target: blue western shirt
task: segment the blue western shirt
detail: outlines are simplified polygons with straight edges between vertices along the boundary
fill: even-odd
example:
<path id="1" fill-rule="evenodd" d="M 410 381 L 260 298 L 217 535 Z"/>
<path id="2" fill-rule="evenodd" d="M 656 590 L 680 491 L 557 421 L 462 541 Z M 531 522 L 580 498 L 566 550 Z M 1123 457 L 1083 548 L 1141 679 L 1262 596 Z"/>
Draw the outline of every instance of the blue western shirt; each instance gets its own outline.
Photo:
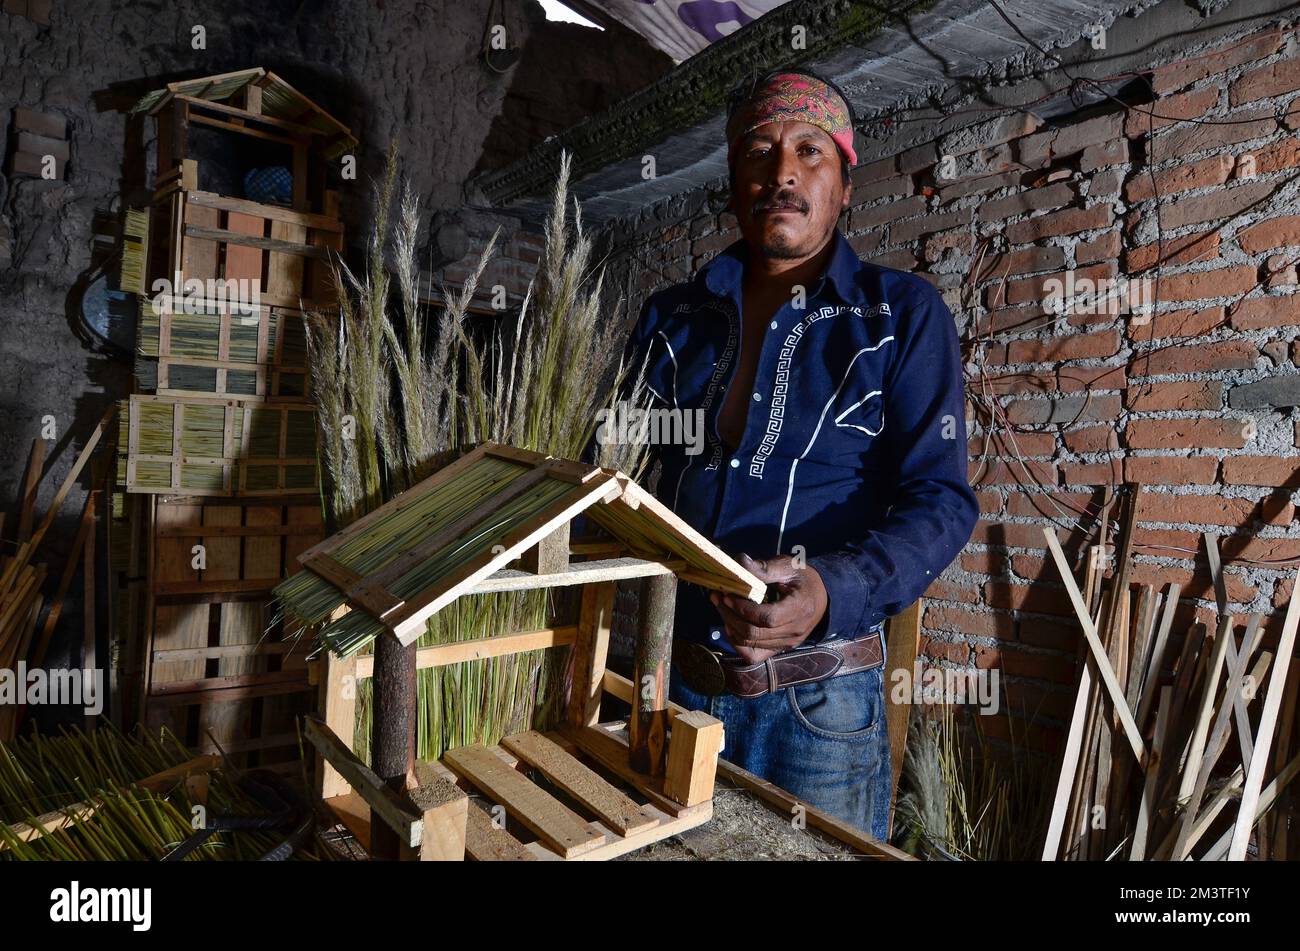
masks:
<path id="1" fill-rule="evenodd" d="M 939 295 L 923 278 L 862 262 L 837 229 L 833 254 L 822 277 L 806 290 L 806 300 L 785 303 L 764 330 L 742 441 L 733 454 L 717 433 L 717 418 L 739 362 L 742 281 L 748 248 L 742 239 L 715 257 L 693 279 L 649 296 L 625 351 L 633 372 L 643 366 L 654 409 L 703 410 L 703 450 L 692 455 L 689 444 L 658 444 L 650 449 L 663 466 L 656 496 L 732 556 L 742 552 L 758 558 L 802 554 L 823 579 L 828 595 L 828 613 L 809 640 L 860 636 L 919 597 L 968 541 L 978 516 L 978 503 L 967 481 L 967 445 L 961 360 L 953 317 Z M 678 589 L 675 635 L 731 652 L 720 617 L 703 588 L 683 582 Z"/>

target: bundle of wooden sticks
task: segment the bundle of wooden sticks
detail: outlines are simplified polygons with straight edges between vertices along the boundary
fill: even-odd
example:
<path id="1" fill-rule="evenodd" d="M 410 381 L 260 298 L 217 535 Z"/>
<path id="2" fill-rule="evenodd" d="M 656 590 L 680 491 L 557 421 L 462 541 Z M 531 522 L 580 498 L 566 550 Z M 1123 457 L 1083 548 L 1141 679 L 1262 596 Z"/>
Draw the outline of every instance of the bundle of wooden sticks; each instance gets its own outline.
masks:
<path id="1" fill-rule="evenodd" d="M 1216 536 L 1204 535 L 1218 609 L 1216 629 L 1194 623 L 1178 646 L 1171 632 L 1181 587 L 1174 582 L 1161 594 L 1150 584 L 1131 589 L 1130 578 L 1140 484 L 1128 483 L 1113 572 L 1105 578 L 1107 508 L 1102 517 L 1101 544 L 1091 548 L 1081 591 L 1052 528 L 1044 529 L 1048 545 L 1083 631 L 1085 656 L 1043 854 L 1044 860 L 1244 859 L 1250 850 L 1254 856 L 1285 860 L 1296 852 L 1288 813 L 1272 809 L 1300 767 L 1300 756 L 1293 755 L 1298 668 L 1291 664 L 1300 612 L 1299 569 L 1276 646 L 1263 650 L 1263 614 L 1253 613 L 1242 624 L 1227 611 L 1228 598 Z"/>

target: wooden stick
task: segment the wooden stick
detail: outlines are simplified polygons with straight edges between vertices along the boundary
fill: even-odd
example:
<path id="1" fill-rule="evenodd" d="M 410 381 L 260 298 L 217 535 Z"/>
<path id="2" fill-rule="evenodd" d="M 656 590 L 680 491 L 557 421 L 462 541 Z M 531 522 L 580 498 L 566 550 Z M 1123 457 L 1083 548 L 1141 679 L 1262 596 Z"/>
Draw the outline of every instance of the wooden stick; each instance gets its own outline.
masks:
<path id="1" fill-rule="evenodd" d="M 46 445 L 46 441 L 38 437 L 33 440 L 25 475 L 20 503 L 19 521 L 15 540 L 20 543 L 28 540 L 31 533 L 33 514 L 42 474 Z"/>
<path id="2" fill-rule="evenodd" d="M 1297 625 L 1300 621 L 1300 600 L 1297 596 L 1297 590 L 1300 586 L 1300 569 L 1297 569 L 1293 587 L 1279 642 L 1257 733 L 1258 742 L 1244 783 L 1242 800 L 1228 851 L 1228 859 L 1236 861 L 1244 860 L 1251 829 L 1254 825 L 1270 750 L 1294 649 Z"/>
<path id="3" fill-rule="evenodd" d="M 44 662 L 48 647 L 62 610 L 65 599 L 76 573 L 90 530 L 95 518 L 95 493 L 88 493 L 79 524 L 78 531 L 71 548 L 53 601 L 32 654 L 30 661 L 32 667 L 39 668 Z"/>
<path id="4" fill-rule="evenodd" d="M 1044 527 L 1043 531 L 1053 558 L 1056 563 L 1098 668 L 1100 678 L 1108 693 L 1115 711 L 1119 716 L 1130 745 L 1140 765 L 1145 761 L 1146 751 L 1140 734 L 1126 703 L 1123 690 L 1120 686 L 1105 651 L 1098 637 L 1058 541 L 1051 527 Z"/>
<path id="5" fill-rule="evenodd" d="M 637 771 L 654 776 L 664 775 L 667 746 L 667 697 L 677 579 L 673 576 L 655 576 L 643 580 L 640 619 L 634 662 L 634 680 L 638 688 L 628 729 L 630 763 Z"/>
<path id="6" fill-rule="evenodd" d="M 1150 758 L 1146 766 L 1146 775 L 1130 848 L 1129 860 L 1140 861 L 1144 858 L 1150 822 L 1156 807 L 1155 796 L 1162 755 L 1167 737 L 1171 710 L 1173 689 L 1165 686 L 1162 690 L 1153 737 Z"/>

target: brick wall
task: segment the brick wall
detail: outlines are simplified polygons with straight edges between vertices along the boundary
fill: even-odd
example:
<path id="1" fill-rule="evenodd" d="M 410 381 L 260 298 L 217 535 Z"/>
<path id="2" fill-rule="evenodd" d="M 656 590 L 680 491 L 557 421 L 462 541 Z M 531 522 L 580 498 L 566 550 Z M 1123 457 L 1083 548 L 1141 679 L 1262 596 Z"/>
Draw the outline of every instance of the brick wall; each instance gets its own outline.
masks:
<path id="1" fill-rule="evenodd" d="M 1074 691 L 1079 630 L 1044 543 L 1043 527 L 1054 525 L 1081 578 L 1084 549 L 1094 542 L 1103 491 L 1124 481 L 1142 481 L 1134 583 L 1183 585 L 1173 637 L 1215 615 L 1201 532 L 1218 535 L 1233 613 L 1266 612 L 1267 641 L 1276 638 L 1300 546 L 1294 501 L 1300 482 L 1300 349 L 1296 262 L 1300 252 L 1300 39 L 1293 32 L 1257 30 L 1149 71 L 1151 102 L 1105 104 L 1046 123 L 1023 113 L 973 113 L 970 126 L 890 154 L 888 147 L 853 172 L 854 203 L 839 225 L 864 260 L 918 273 L 938 287 L 954 313 L 967 358 L 970 473 L 983 513 L 968 546 L 927 592 L 921 649 L 933 665 L 1000 670 L 1006 704 L 1017 715 L 1036 713 L 1029 744 L 1047 751 L 1058 749 Z M 623 257 L 643 294 L 686 278 L 739 236 L 733 217 L 718 210 L 725 195 L 701 192 L 617 227 Z M 1155 307 L 1146 315 L 1085 306 L 1058 317 L 1045 304 L 1046 281 L 1150 278 Z"/>

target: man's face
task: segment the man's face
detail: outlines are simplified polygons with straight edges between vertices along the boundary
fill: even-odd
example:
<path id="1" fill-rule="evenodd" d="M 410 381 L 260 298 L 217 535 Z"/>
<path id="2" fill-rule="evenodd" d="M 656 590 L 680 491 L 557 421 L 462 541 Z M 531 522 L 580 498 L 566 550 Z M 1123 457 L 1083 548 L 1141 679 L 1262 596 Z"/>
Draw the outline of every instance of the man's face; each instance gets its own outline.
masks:
<path id="1" fill-rule="evenodd" d="M 843 184 L 840 153 L 828 133 L 814 125 L 800 121 L 766 123 L 745 136 L 736 151 L 731 206 L 747 244 L 753 250 L 775 259 L 797 259 L 813 255 L 829 237 L 843 209 L 849 205 L 851 187 Z"/>

